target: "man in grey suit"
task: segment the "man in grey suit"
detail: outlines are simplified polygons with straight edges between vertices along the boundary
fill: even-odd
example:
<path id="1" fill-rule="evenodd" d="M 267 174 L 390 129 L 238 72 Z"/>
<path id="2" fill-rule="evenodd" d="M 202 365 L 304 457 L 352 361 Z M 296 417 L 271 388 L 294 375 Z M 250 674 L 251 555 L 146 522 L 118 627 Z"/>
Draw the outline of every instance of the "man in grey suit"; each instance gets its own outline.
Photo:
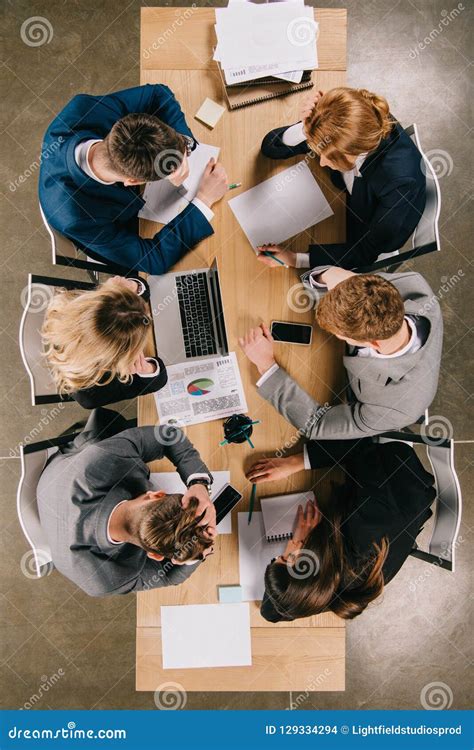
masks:
<path id="1" fill-rule="evenodd" d="M 215 534 L 215 512 L 208 491 L 213 478 L 198 453 L 184 434 L 174 427 L 164 426 L 132 428 L 113 434 L 123 426 L 122 418 L 106 409 L 93 411 L 84 430 L 74 441 L 54 454 L 47 464 L 38 483 L 37 497 L 40 520 L 51 548 L 53 563 L 60 572 L 91 596 L 122 594 L 146 589 L 179 584 L 188 578 L 211 550 Z M 147 462 L 167 457 L 176 467 L 188 490 L 184 496 L 153 491 Z"/>
<path id="2" fill-rule="evenodd" d="M 241 347 L 257 368 L 261 376 L 257 384 L 260 394 L 308 439 L 342 439 L 359 438 L 401 428 L 413 423 L 424 413 L 436 394 L 441 357 L 443 330 L 441 311 L 436 297 L 423 277 L 416 273 L 400 273 L 358 274 L 335 267 L 321 267 L 313 270 L 311 277 L 315 290 L 319 288 L 320 299 L 316 315 L 319 325 L 347 343 L 343 360 L 348 380 L 347 403 L 330 406 L 320 404 L 308 395 L 275 361 L 273 341 L 269 329 L 263 324 L 239 340 Z"/>

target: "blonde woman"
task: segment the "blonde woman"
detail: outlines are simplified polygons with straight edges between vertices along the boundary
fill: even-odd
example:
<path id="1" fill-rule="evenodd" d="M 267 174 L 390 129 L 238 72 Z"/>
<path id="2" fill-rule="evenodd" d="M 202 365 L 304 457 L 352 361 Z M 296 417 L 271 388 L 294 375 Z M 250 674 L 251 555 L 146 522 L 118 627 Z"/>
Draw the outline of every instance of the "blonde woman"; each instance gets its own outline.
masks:
<path id="1" fill-rule="evenodd" d="M 284 159 L 313 152 L 319 159 L 321 166 L 330 168 L 333 185 L 346 192 L 347 217 L 346 226 L 347 242 L 309 245 L 309 253 L 295 253 L 272 245 L 264 246 L 286 264 L 301 268 L 322 265 L 338 265 L 350 270 L 372 264 L 380 253 L 391 252 L 403 246 L 414 230 L 424 210 L 426 180 L 421 168 L 421 154 L 400 125 L 390 113 L 386 99 L 365 89 L 339 87 L 324 93 L 320 91 L 305 100 L 301 109 L 301 121 L 291 127 L 280 127 L 267 134 L 262 143 L 262 153 L 269 158 Z M 276 262 L 261 253 L 259 260 L 267 265 L 276 266 Z"/>
<path id="2" fill-rule="evenodd" d="M 143 280 L 114 276 L 92 291 L 57 291 L 47 310 L 42 332 L 46 358 L 59 392 L 64 395 L 71 395 L 83 408 L 91 409 L 159 390 L 167 383 L 167 375 L 165 365 L 161 360 L 144 356 L 144 350 L 150 334 L 152 322 L 145 303 L 149 300 L 148 286 Z"/>

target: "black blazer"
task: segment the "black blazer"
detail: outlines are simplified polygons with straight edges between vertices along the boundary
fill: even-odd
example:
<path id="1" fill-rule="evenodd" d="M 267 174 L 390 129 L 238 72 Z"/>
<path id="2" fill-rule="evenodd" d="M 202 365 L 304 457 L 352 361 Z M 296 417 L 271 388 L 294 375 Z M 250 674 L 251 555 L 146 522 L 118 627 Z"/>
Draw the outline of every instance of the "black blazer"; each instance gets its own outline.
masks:
<path id="1" fill-rule="evenodd" d="M 360 169 L 361 177 L 354 179 L 352 194 L 347 193 L 346 218 L 347 239 L 344 243 L 321 244 L 317 243 L 309 246 L 311 267 L 328 264 L 353 269 L 372 264 L 380 254 L 394 251 L 402 247 L 414 231 L 424 210 L 426 198 L 426 179 L 421 169 L 422 156 L 410 138 L 399 124 L 394 121 L 394 126 L 388 137 L 382 140 L 378 148 L 369 154 Z M 284 159 L 311 152 L 308 143 L 304 142 L 294 147 L 285 146 L 282 142 L 283 134 L 287 127 L 275 129 L 266 135 L 261 146 L 262 153 L 269 158 Z M 330 170 L 333 184 L 341 190 L 346 190 L 341 172 Z"/>
<path id="2" fill-rule="evenodd" d="M 344 535 L 347 555 L 352 565 L 365 558 L 372 548 L 373 542 L 379 542 L 386 536 L 389 542 L 389 551 L 383 567 L 384 580 L 387 584 L 398 572 L 409 555 L 415 540 L 425 522 L 431 515 L 430 507 L 436 495 L 433 485 L 433 476 L 424 469 L 415 452 L 408 444 L 396 441 L 381 444 L 372 442 L 370 438 L 359 440 L 310 441 L 307 445 L 308 455 L 312 468 L 321 468 L 342 463 L 347 474 L 346 478 L 350 488 L 347 499 L 347 515 L 342 527 Z M 278 612 L 265 591 L 261 609 L 262 616 L 272 622 L 289 619 Z"/>
<path id="3" fill-rule="evenodd" d="M 99 385 L 89 388 L 79 390 L 71 395 L 84 409 L 93 409 L 126 400 L 158 391 L 166 385 L 168 377 L 165 365 L 161 359 L 157 358 L 159 369 L 158 374 L 152 377 L 143 377 L 139 375 L 133 375 L 132 380 L 128 383 L 122 383 L 116 378 L 106 385 Z M 149 302 L 150 296 L 149 286 L 145 279 L 139 278 L 145 288 L 141 296 L 145 302 Z"/>

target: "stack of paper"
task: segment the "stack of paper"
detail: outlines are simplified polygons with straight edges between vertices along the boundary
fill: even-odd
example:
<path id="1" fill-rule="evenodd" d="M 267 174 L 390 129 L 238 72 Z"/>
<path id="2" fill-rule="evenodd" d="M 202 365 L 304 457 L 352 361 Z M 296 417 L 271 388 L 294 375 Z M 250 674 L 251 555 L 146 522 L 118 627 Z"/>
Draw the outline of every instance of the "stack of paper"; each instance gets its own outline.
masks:
<path id="1" fill-rule="evenodd" d="M 221 64 L 227 86 L 271 76 L 295 83 L 300 83 L 304 71 L 314 69 L 318 67 L 316 42 L 319 25 L 314 21 L 314 8 L 304 5 L 304 0 L 286 0 L 262 4 L 257 4 L 240 0 L 229 0 L 228 8 L 216 8 L 216 26 L 217 46 L 213 57 Z"/>

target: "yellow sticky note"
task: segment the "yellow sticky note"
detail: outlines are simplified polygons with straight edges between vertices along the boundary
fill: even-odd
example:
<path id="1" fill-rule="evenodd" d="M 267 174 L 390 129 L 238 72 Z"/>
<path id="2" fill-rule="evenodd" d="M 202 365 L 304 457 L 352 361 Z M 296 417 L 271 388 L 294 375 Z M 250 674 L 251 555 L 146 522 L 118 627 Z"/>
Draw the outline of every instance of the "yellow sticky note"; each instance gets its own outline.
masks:
<path id="1" fill-rule="evenodd" d="M 195 118 L 212 128 L 215 126 L 225 111 L 225 108 L 207 97 L 195 115 Z"/>

